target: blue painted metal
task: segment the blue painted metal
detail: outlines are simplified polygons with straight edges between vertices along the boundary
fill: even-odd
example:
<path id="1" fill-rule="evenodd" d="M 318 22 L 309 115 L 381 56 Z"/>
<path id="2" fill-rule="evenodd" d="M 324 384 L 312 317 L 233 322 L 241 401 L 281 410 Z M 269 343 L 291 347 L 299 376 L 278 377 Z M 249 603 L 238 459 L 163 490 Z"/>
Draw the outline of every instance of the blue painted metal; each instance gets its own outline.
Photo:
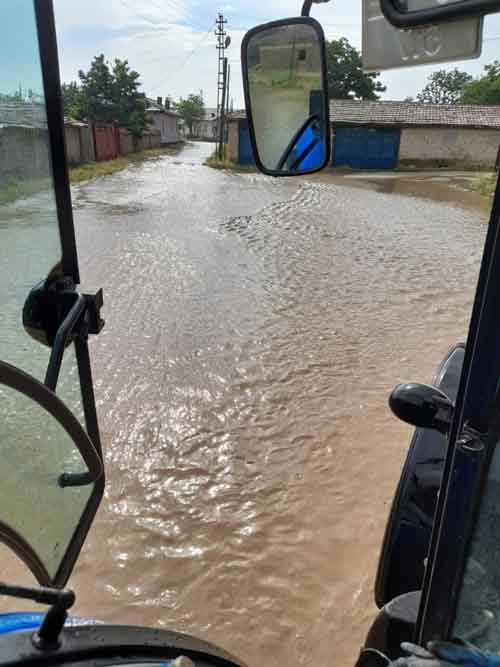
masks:
<path id="1" fill-rule="evenodd" d="M 0 636 L 22 631 L 37 630 L 40 626 L 44 616 L 38 613 L 12 613 L 0 615 Z"/>
<path id="2" fill-rule="evenodd" d="M 348 127 L 335 129 L 335 134 L 333 156 L 333 167 L 348 167 L 359 170 L 372 169 L 382 170 L 393 169 L 397 166 L 400 141 L 400 129 L 394 129 Z"/>
<path id="3" fill-rule="evenodd" d="M 244 165 L 253 165 L 255 164 L 248 123 L 240 120 L 239 129 L 239 146 L 238 163 Z"/>
<path id="4" fill-rule="evenodd" d="M 19 632 L 34 631 L 40 627 L 44 617 L 44 613 L 36 613 L 22 612 L 18 613 L 0 614 L 0 636 Z M 99 625 L 102 623 L 95 620 L 69 617 L 65 623 L 66 627 L 77 627 L 93 625 Z"/>

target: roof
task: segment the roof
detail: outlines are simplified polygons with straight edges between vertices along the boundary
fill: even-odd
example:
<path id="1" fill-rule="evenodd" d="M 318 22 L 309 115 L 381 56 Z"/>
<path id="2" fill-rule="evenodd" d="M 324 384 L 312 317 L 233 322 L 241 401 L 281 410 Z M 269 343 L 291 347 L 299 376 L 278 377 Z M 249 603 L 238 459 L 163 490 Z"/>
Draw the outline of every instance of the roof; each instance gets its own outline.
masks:
<path id="1" fill-rule="evenodd" d="M 331 100 L 330 107 L 330 118 L 333 125 L 363 125 L 413 127 L 450 127 L 480 129 L 500 129 L 500 106 L 458 105 L 441 105 L 388 101 L 374 101 L 340 100 Z M 246 111 L 239 111 L 228 115 L 228 120 L 246 120 Z"/>
<path id="2" fill-rule="evenodd" d="M 164 105 L 160 105 L 156 102 L 146 97 L 146 100 L 148 105 L 146 109 L 146 113 L 163 113 L 167 115 L 172 116 L 179 117 L 179 115 L 174 109 L 170 108 L 166 109 Z"/>
<path id="3" fill-rule="evenodd" d="M 411 126 L 425 127 L 430 126 L 471 128 L 492 129 L 500 129 L 500 106 L 458 105 L 440 105 L 405 102 L 379 101 L 332 100 L 330 104 L 330 117 L 332 124 Z"/>

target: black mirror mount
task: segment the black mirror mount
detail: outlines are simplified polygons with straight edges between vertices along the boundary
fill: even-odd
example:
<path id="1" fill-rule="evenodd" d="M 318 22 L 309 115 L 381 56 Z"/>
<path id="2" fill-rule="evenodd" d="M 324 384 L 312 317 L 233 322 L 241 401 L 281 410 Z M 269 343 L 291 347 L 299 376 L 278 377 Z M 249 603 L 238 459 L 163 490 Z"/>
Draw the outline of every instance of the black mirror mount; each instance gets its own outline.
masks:
<path id="1" fill-rule="evenodd" d="M 443 5 L 438 5 L 412 11 L 408 7 L 408 0 L 404 3 L 400 0 L 380 0 L 382 12 L 390 23 L 401 30 L 431 24 L 462 19 L 468 17 L 480 16 L 500 11 L 500 0 L 459 0 Z"/>
<path id="2" fill-rule="evenodd" d="M 304 0 L 304 2 L 301 15 L 304 17 L 308 17 L 310 16 L 310 12 L 313 4 L 320 4 L 329 2 L 331 0 Z"/>

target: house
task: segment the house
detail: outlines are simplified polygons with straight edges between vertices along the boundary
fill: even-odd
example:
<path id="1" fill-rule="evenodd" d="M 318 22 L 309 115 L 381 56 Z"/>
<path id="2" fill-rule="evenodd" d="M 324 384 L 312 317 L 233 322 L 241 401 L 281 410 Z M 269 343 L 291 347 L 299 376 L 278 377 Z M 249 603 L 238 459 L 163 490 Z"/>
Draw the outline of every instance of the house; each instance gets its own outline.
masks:
<path id="1" fill-rule="evenodd" d="M 203 117 L 197 120 L 193 124 L 193 133 L 192 137 L 196 139 L 208 141 L 217 141 L 217 130 L 218 126 L 217 117 L 217 108 L 205 108 Z"/>
<path id="2" fill-rule="evenodd" d="M 337 167 L 349 167 L 355 169 L 393 169 L 399 166 L 430 167 L 476 167 L 493 168 L 497 163 L 500 145 L 500 106 L 436 105 L 404 102 L 378 101 L 332 100 L 330 106 L 330 118 L 333 139 L 332 154 L 332 166 Z M 228 120 L 229 132 L 228 153 L 231 160 L 245 164 L 254 162 L 245 111 L 230 115 Z"/>
<path id="3" fill-rule="evenodd" d="M 159 131 L 161 136 L 161 145 L 165 145 L 179 142 L 181 139 L 179 128 L 180 115 L 170 108 L 170 103 L 167 98 L 163 104 L 163 98 L 159 97 L 155 101 L 148 99 L 147 113 L 151 122 L 150 130 Z"/>

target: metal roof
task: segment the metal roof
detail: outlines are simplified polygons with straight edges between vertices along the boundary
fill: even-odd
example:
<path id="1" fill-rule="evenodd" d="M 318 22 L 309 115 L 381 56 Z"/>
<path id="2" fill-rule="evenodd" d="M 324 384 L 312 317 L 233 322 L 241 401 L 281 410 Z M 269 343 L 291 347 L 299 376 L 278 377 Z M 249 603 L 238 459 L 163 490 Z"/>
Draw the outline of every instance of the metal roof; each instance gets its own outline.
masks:
<path id="1" fill-rule="evenodd" d="M 500 129 L 500 106 L 458 105 L 440 105 L 405 102 L 379 101 L 331 100 L 330 107 L 330 117 L 332 124 L 422 127 L 434 126 L 443 127 L 477 128 L 486 129 Z"/>
<path id="2" fill-rule="evenodd" d="M 371 101 L 341 100 L 335 99 L 330 102 L 330 118 L 333 125 L 420 127 L 450 127 L 478 129 L 500 129 L 500 106 L 458 105 L 439 105 L 392 101 Z M 228 120 L 246 120 L 246 114 L 243 110 L 228 115 Z"/>

